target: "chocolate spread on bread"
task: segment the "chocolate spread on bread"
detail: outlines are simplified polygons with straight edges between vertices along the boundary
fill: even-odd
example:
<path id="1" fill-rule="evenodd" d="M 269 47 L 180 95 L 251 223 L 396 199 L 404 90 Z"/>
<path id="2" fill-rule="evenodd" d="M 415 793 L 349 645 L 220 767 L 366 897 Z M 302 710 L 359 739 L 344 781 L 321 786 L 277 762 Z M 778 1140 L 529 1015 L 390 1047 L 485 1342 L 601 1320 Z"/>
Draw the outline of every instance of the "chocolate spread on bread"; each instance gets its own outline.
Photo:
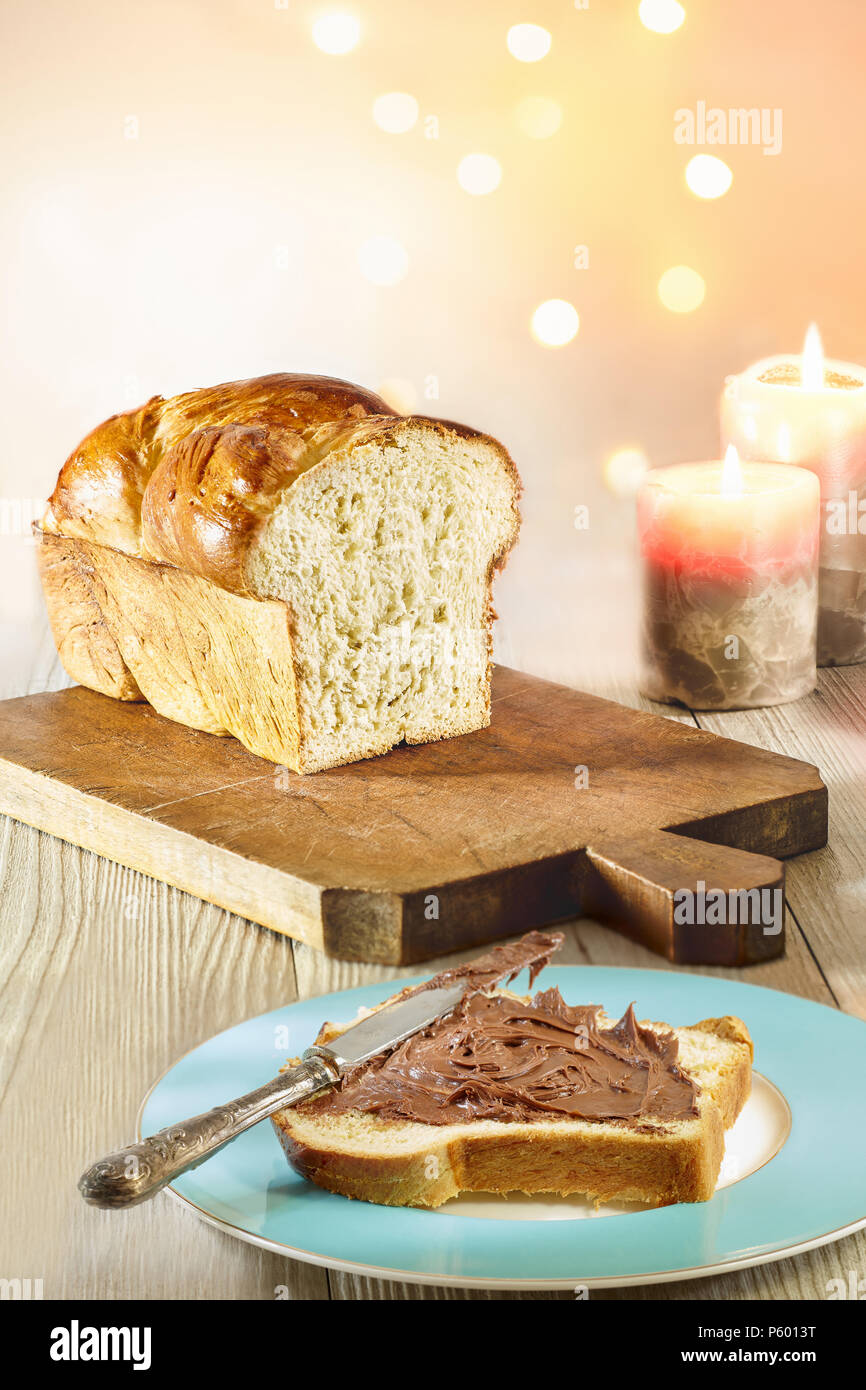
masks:
<path id="1" fill-rule="evenodd" d="M 561 1118 L 638 1123 L 681 1119 L 696 1115 L 697 1085 L 679 1068 L 677 1036 L 638 1024 L 631 1005 L 616 1025 L 602 1026 L 599 1005 L 567 1006 L 556 987 L 538 993 L 528 1002 L 503 994 L 485 993 L 526 966 L 530 967 L 530 985 L 562 941 L 562 935 L 533 932 L 512 945 L 499 947 L 480 958 L 405 992 L 404 996 L 465 977 L 468 990 L 456 1009 L 387 1053 L 347 1072 L 339 1087 L 308 1103 L 310 1109 L 327 1115 L 357 1110 L 385 1117 L 441 1125 L 488 1119 L 520 1122 Z"/>
<path id="2" fill-rule="evenodd" d="M 396 998 L 407 998 L 427 990 L 452 985 L 463 979 L 467 982 L 464 1000 L 469 994 L 491 989 L 498 984 L 511 982 L 521 970 L 529 968 L 529 988 L 533 985 L 537 977 L 563 943 L 563 933 L 531 931 L 514 942 L 498 946 L 481 956 L 460 966 L 443 971 L 420 984 L 402 991 Z"/>

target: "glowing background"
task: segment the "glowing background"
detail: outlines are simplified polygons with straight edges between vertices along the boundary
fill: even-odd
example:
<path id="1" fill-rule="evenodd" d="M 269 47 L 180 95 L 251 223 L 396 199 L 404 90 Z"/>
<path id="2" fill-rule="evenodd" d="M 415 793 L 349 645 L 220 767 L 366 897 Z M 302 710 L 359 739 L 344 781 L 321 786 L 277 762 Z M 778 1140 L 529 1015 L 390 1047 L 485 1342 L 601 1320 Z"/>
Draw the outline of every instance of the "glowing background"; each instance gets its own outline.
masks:
<path id="1" fill-rule="evenodd" d="M 860 141 L 866 133 L 866 8 L 839 0 L 694 0 L 675 33 L 650 33 L 631 0 L 590 0 L 587 10 L 559 0 L 508 7 L 494 0 L 274 6 L 273 0 L 16 2 L 1 12 L 6 65 L 1 136 L 6 188 L 0 217 L 3 423 L 0 493 L 7 502 L 46 494 L 67 452 L 102 417 L 153 395 L 284 368 L 335 374 L 394 391 L 394 401 L 489 429 L 510 447 L 526 482 L 524 538 L 497 590 L 502 658 L 549 675 L 604 642 L 614 678 L 632 671 L 627 634 L 632 612 L 631 505 L 604 485 L 606 463 L 619 448 L 642 449 L 654 464 L 717 454 L 717 401 L 724 375 L 761 356 L 798 346 L 814 318 L 833 357 L 866 361 L 866 289 L 862 253 L 866 206 Z M 30 547 L 18 536 L 0 536 L 1 695 L 39 678 L 60 679 L 48 647 L 32 662 L 38 600 Z M 767 158 L 759 147 L 691 147 L 674 143 L 674 111 L 706 105 L 783 108 L 783 152 Z M 563 299 L 579 314 L 579 332 L 558 349 L 540 344 L 529 327 L 537 307 Z M 662 274 L 676 265 L 692 268 L 705 282 L 705 299 L 693 312 L 670 312 L 658 298 Z M 725 159 L 734 184 L 719 198 L 696 197 L 685 182 L 688 162 L 702 152 Z M 460 161 L 479 153 L 499 162 L 501 182 L 475 195 L 457 182 Z M 549 31 L 550 51 L 533 62 L 509 52 L 508 29 L 527 22 Z M 331 47 L 356 46 L 336 57 L 315 46 L 312 26 L 323 19 Z M 575 506 L 589 506 L 589 530 L 574 529 Z M 349 13 L 360 27 L 333 26 L 333 11 Z M 373 104 L 392 92 L 411 96 L 412 103 Z M 574 268 L 577 247 L 587 247 L 588 267 Z"/>

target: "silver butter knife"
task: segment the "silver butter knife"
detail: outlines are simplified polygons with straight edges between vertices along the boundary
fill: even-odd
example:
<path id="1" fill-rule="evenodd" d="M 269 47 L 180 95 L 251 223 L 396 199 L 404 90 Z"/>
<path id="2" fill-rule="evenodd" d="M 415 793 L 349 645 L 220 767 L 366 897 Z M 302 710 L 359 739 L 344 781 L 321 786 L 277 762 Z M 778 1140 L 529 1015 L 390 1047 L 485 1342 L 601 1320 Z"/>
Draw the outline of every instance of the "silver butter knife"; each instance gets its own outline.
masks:
<path id="1" fill-rule="evenodd" d="M 111 1210 L 143 1202 L 180 1175 L 202 1163 L 248 1129 L 283 1108 L 294 1106 L 333 1085 L 351 1068 L 396 1045 L 452 1010 L 460 1001 L 468 985 L 465 978 L 454 985 L 426 990 L 371 1014 L 342 1033 L 330 1047 L 314 1046 L 305 1050 L 301 1064 L 283 1072 L 258 1089 L 190 1119 L 179 1122 L 135 1144 L 104 1157 L 88 1168 L 79 1180 L 78 1188 L 86 1203 Z"/>

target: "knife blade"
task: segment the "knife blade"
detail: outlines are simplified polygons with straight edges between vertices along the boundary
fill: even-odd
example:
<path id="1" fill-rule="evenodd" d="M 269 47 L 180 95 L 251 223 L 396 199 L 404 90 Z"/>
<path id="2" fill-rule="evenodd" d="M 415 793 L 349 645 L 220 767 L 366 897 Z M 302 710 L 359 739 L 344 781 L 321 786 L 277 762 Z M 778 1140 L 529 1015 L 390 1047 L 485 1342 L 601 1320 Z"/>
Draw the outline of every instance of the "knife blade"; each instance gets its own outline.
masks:
<path id="1" fill-rule="evenodd" d="M 453 985 L 426 989 L 373 1012 L 341 1033 L 332 1043 L 323 1048 L 309 1049 L 318 1055 L 329 1054 L 341 1070 L 364 1063 L 379 1053 L 393 1048 L 416 1032 L 448 1013 L 458 1004 L 466 991 L 469 982 L 465 978 Z"/>
<path id="2" fill-rule="evenodd" d="M 335 1084 L 348 1069 L 394 1047 L 458 1006 L 470 983 L 464 977 L 454 984 L 421 990 L 369 1014 L 339 1035 L 330 1046 L 315 1045 L 305 1050 L 302 1061 L 255 1090 L 104 1157 L 89 1167 L 79 1180 L 79 1191 L 88 1204 L 107 1209 L 125 1208 L 149 1199 L 181 1174 L 198 1166 L 247 1130 L 278 1111 L 304 1101 Z"/>

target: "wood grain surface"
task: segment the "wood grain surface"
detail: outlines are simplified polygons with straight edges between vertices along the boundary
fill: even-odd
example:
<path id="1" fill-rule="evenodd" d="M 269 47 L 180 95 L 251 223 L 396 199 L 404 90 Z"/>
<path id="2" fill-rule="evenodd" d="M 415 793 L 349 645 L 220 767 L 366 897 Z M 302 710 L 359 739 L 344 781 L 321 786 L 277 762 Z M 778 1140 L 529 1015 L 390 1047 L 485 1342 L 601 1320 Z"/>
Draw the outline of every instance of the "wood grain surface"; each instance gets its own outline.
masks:
<path id="1" fill-rule="evenodd" d="M 148 1087 L 177 1057 L 223 1028 L 288 1001 L 372 981 L 391 981 L 406 970 L 334 959 L 166 885 L 8 819 L 0 821 L 0 1102 L 4 1126 L 4 1220 L 0 1229 L 0 1268 L 5 1274 L 44 1279 L 45 1297 L 323 1299 L 568 1299 L 570 1294 L 492 1293 L 387 1282 L 329 1272 L 257 1250 L 203 1225 L 165 1196 L 120 1217 L 84 1207 L 74 1183 L 87 1161 L 131 1139 L 139 1104 Z M 658 710 L 674 722 L 704 724 L 719 733 L 817 765 L 830 790 L 830 839 L 828 847 L 787 861 L 789 929 L 785 956 L 750 967 L 748 981 L 839 1006 L 866 1018 L 866 671 L 865 667 L 821 672 L 818 690 L 805 700 L 774 710 L 712 716 Z M 866 1232 L 836 1244 L 759 1268 L 703 1280 L 593 1292 L 593 1299 L 826 1299 L 830 1279 L 866 1276 Z M 567 925 L 563 962 L 659 968 L 658 956 L 593 921 L 581 918 Z M 631 686 L 599 662 L 575 664 L 573 677 L 606 697 L 650 709 Z M 15 692 L 44 688 L 62 679 L 50 656 L 50 641 L 43 631 L 34 635 L 32 670 L 22 669 Z M 701 972 L 739 979 L 740 970 L 704 966 Z"/>
<path id="2" fill-rule="evenodd" d="M 237 743 L 166 720 L 147 705 L 125 703 L 80 687 L 0 702 L 0 811 L 343 958 L 398 965 L 422 960 L 586 912 L 673 961 L 738 965 L 780 954 L 784 925 L 771 917 L 773 897 L 745 899 L 735 923 L 676 922 L 675 894 L 708 892 L 781 894 L 783 871 L 776 858 L 818 848 L 826 841 L 827 795 L 815 767 L 500 666 L 493 675 L 493 724 L 485 730 L 302 777 L 257 758 Z"/>

